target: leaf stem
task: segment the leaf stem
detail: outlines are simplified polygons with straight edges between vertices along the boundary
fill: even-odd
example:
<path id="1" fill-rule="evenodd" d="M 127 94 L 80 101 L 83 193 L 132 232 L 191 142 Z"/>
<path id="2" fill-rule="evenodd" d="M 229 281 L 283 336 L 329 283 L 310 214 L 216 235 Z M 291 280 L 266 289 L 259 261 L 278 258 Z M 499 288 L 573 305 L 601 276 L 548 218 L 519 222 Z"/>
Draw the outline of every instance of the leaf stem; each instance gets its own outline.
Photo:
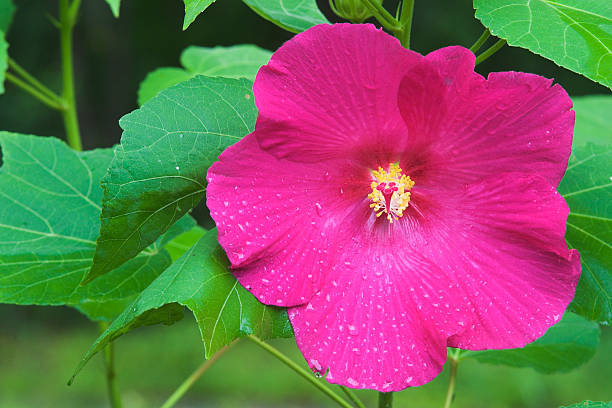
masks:
<path id="1" fill-rule="evenodd" d="M 450 408 L 452 402 L 454 398 L 454 392 L 456 381 L 457 369 L 459 361 L 456 353 L 456 355 L 449 356 L 448 360 L 450 364 L 450 375 L 448 387 L 444 405 L 444 408 Z"/>
<path id="2" fill-rule="evenodd" d="M 475 65 L 479 64 L 491 56 L 504 46 L 506 44 L 506 40 L 504 39 L 500 39 L 494 44 L 489 48 L 476 57 Z"/>
<path id="3" fill-rule="evenodd" d="M 392 408 L 393 402 L 393 392 L 379 392 L 378 408 Z"/>
<path id="4" fill-rule="evenodd" d="M 15 76 L 8 72 L 6 72 L 5 76 L 6 80 L 12 83 L 28 93 L 33 96 L 41 102 L 51 108 L 61 111 L 63 107 L 58 101 L 51 99 L 47 96 L 32 86 Z"/>
<path id="5" fill-rule="evenodd" d="M 413 17 L 414 4 L 415 0 L 403 0 L 401 8 L 400 20 L 399 20 L 401 28 L 396 34 L 402 46 L 408 49 L 410 49 L 411 30 Z"/>
<path id="6" fill-rule="evenodd" d="M 306 380 L 325 394 L 343 408 L 354 408 L 352 405 L 322 384 L 309 372 L 298 365 L 271 345 L 254 336 L 251 335 L 246 337 L 248 339 L 270 353 Z"/>
<path id="7" fill-rule="evenodd" d="M 401 29 L 399 21 L 393 16 L 378 2 L 371 0 L 361 0 L 363 4 L 367 7 L 372 14 L 380 23 L 384 28 L 395 33 L 396 32 Z"/>
<path id="8" fill-rule="evenodd" d="M 170 408 L 174 406 L 184 395 L 199 378 L 212 366 L 214 362 L 230 348 L 235 342 L 234 342 L 221 349 L 216 353 L 209 359 L 204 361 L 172 394 L 164 403 L 161 408 Z"/>
<path id="9" fill-rule="evenodd" d="M 364 404 L 357 396 L 352 390 L 344 386 L 340 385 L 340 388 L 354 405 L 358 408 L 366 408 Z"/>
<path id="10" fill-rule="evenodd" d="M 63 84 L 62 97 L 64 99 L 66 106 L 62 112 L 68 144 L 75 150 L 82 150 L 82 146 L 79 129 L 76 106 L 76 102 L 74 86 L 74 79 L 72 49 L 72 34 L 81 0 L 73 0 L 69 3 L 70 0 L 59 0 L 60 43 L 62 67 L 62 80 Z"/>
<path id="11" fill-rule="evenodd" d="M 49 98 L 56 101 L 60 106 L 63 102 L 60 96 L 55 93 L 48 88 L 44 85 L 32 75 L 30 74 L 15 61 L 12 58 L 8 57 L 8 67 L 14 71 L 15 73 L 19 75 L 32 86 L 44 94 Z"/>
<path id="12" fill-rule="evenodd" d="M 112 408 L 121 408 L 122 404 L 120 394 L 116 382 L 116 375 L 114 365 L 114 343 L 110 342 L 104 349 L 104 358 L 106 373 L 107 391 Z M 100 332 L 103 333 L 108 327 L 108 323 L 103 323 L 99 323 Z"/>
<path id="13" fill-rule="evenodd" d="M 490 32 L 488 28 L 487 28 L 476 41 L 469 49 L 471 52 L 475 54 L 482 46 L 490 36 Z"/>

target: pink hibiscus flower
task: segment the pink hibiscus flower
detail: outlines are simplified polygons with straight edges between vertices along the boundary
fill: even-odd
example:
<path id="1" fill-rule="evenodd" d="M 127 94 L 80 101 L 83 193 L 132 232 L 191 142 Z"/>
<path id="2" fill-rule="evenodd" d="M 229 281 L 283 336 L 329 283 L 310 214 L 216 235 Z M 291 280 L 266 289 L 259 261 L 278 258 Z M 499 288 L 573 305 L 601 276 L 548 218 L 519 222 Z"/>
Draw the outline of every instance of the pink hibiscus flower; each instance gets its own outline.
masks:
<path id="1" fill-rule="evenodd" d="M 283 45 L 259 72 L 253 87 L 259 113 L 255 131 L 225 151 L 208 172 L 207 204 L 219 229 L 219 240 L 230 260 L 235 277 L 263 303 L 287 307 L 298 345 L 312 370 L 326 375 L 328 381 L 352 387 L 394 391 L 427 383 L 441 371 L 448 346 L 471 350 L 520 347 L 542 335 L 561 316 L 573 296 L 580 272 L 579 253 L 567 248 L 564 237 L 568 207 L 556 190 L 566 168 L 571 146 L 574 115 L 570 98 L 561 87 L 540 76 L 514 72 L 493 73 L 486 79 L 474 72 L 474 54 L 461 47 L 448 47 L 424 56 L 402 48 L 397 40 L 370 25 L 316 25 Z"/>

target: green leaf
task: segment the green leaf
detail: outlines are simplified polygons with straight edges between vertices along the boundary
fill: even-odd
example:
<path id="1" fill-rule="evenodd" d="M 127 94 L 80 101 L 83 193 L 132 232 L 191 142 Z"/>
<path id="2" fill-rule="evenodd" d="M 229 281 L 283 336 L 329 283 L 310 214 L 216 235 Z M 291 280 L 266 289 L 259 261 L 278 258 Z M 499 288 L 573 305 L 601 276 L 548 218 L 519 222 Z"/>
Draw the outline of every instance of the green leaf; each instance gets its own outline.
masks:
<path id="1" fill-rule="evenodd" d="M 74 375 L 76 375 L 89 359 L 111 341 L 130 330 L 142 315 L 148 312 L 148 324 L 154 323 L 158 317 L 161 322 L 167 321 L 164 316 L 156 316 L 155 310 L 176 303 L 188 307 L 194 314 L 200 330 L 205 349 L 205 355 L 208 359 L 221 348 L 239 337 L 253 334 L 264 339 L 279 337 L 292 337 L 293 333 L 285 309 L 264 305 L 240 285 L 228 269 L 229 263 L 223 250 L 218 244 L 216 229 L 205 233 L 201 239 L 177 261 L 159 276 L 109 327 L 94 343 L 79 364 Z"/>
<path id="2" fill-rule="evenodd" d="M 595 320 L 608 325 L 612 318 L 612 149 L 612 145 L 595 145 L 590 143 L 585 146 L 575 148 L 570 158 L 567 171 L 558 189 L 569 205 L 570 211 L 567 221 L 566 239 L 570 247 L 578 249 L 581 255 L 582 271 L 575 297 L 570 307 L 571 310 L 591 320 Z"/>
<path id="3" fill-rule="evenodd" d="M 172 225 L 199 202 L 204 196 L 206 171 L 224 149 L 252 131 L 257 114 L 252 95 L 252 83 L 245 79 L 211 78 L 199 76 L 164 91 L 137 110 L 123 117 L 119 124 L 124 130 L 120 146 L 116 147 L 113 160 L 101 183 L 104 191 L 100 234 L 92 267 L 85 281 L 89 281 L 110 271 L 137 255 L 140 251 L 152 243 Z"/>
<path id="4" fill-rule="evenodd" d="M 216 0 L 184 0 L 185 8 L 185 15 L 184 19 L 183 30 L 186 30 L 196 17 L 208 8 Z"/>
<path id="5" fill-rule="evenodd" d="M 612 96 L 608 95 L 591 95 L 593 96 L 576 97 L 572 98 L 576 115 L 576 120 L 574 132 L 575 136 L 573 144 L 574 147 L 584 146 L 589 142 L 600 144 L 612 144 Z"/>
<path id="6" fill-rule="evenodd" d="M 229 47 L 216 47 L 212 48 L 191 46 L 185 49 L 181 56 L 181 63 L 185 69 L 177 68 L 160 68 L 148 74 L 144 81 L 140 85 L 138 97 L 139 105 L 142 105 L 164 89 L 200 74 L 208 76 L 219 76 L 231 78 L 246 78 L 253 81 L 260 67 L 268 62 L 272 54 L 271 52 L 253 45 L 237 45 Z"/>
<path id="7" fill-rule="evenodd" d="M 169 253 L 171 257 L 173 262 L 179 258 L 188 250 L 203 236 L 206 231 L 203 227 L 196 226 L 188 231 L 180 235 L 173 239 L 165 245 L 164 249 Z"/>
<path id="8" fill-rule="evenodd" d="M 11 21 L 15 11 L 15 8 L 11 0 L 0 0 L 0 31 L 6 33 L 10 26 Z"/>
<path id="9" fill-rule="evenodd" d="M 548 330 L 544 336 L 520 349 L 473 351 L 468 351 L 461 354 L 462 358 L 472 357 L 483 363 L 500 364 L 516 367 L 529 367 L 546 374 L 569 371 L 578 367 L 592 358 L 596 351 L 599 342 L 600 330 L 598 325 L 572 313 L 566 313 L 560 322 Z"/>
<path id="10" fill-rule="evenodd" d="M 119 17 L 120 5 L 120 1 L 122 0 L 105 0 L 110 7 L 113 15 L 117 18 Z"/>
<path id="11" fill-rule="evenodd" d="M 5 74 L 8 67 L 8 54 L 7 52 L 8 48 L 8 44 L 5 40 L 4 34 L 0 30 L 0 94 L 4 94 L 4 86 Z"/>
<path id="12" fill-rule="evenodd" d="M 506 39 L 509 45 L 522 47 L 551 60 L 559 65 L 586 76 L 591 79 L 612 88 L 612 2 L 597 0 L 474 0 L 475 15 L 494 35 Z"/>
<path id="13" fill-rule="evenodd" d="M 318 24 L 329 24 L 329 22 L 317 7 L 316 0 L 243 0 L 249 7 L 262 17 L 288 31 L 298 33 Z"/>
<path id="14" fill-rule="evenodd" d="M 94 320 L 111 320 L 172 262 L 166 251 L 151 247 L 139 256 L 90 285 L 80 286 L 80 282 L 90 268 L 95 249 L 95 242 L 100 224 L 99 218 L 102 193 L 99 183 L 112 157 L 111 149 L 102 149 L 86 152 L 75 152 L 55 138 L 45 138 L 0 132 L 3 165 L 0 169 L 0 302 L 27 305 L 69 305 L 77 308 Z M 192 227 L 194 223 L 184 221 L 184 229 L 172 231 L 175 236 Z"/>
<path id="15" fill-rule="evenodd" d="M 559 408 L 612 408 L 612 402 L 599 402 L 589 401 L 585 401 L 580 403 L 571 405 L 572 406 L 563 406 Z"/>

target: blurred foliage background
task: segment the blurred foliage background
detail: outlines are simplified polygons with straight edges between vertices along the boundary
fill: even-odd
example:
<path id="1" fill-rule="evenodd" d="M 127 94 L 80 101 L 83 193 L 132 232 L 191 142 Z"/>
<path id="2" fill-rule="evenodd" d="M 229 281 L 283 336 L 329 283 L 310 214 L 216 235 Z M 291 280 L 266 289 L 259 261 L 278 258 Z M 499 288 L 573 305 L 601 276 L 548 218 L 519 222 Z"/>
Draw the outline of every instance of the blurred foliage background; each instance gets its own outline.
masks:
<path id="1" fill-rule="evenodd" d="M 184 12 L 182 1 L 132 0 L 122 2 L 120 19 L 115 19 L 104 0 L 84 0 L 75 34 L 75 67 L 78 109 L 84 148 L 109 147 L 119 142 L 121 134 L 117 119 L 137 108 L 137 88 L 148 72 L 162 66 L 179 66 L 179 54 L 189 45 L 209 46 L 251 43 L 273 51 L 293 35 L 259 17 L 239 0 L 226 0 L 215 3 L 185 31 L 181 30 Z M 18 307 L 0 304 L 0 407 L 102 407 L 107 405 L 102 359 L 88 366 L 70 389 L 65 385 L 76 364 L 97 335 L 97 327 L 75 311 L 65 308 Z M 553 407 L 589 399 L 612 400 L 611 378 L 612 332 L 604 327 L 599 351 L 592 361 L 573 373 L 545 376 L 528 369 L 515 369 L 485 365 L 472 361 L 463 362 L 459 369 L 456 408 Z M 239 343 L 212 367 L 179 405 L 183 407 L 274 407 L 333 406 L 301 379 L 288 373 L 287 369 L 251 344 Z M 203 348 L 193 319 L 189 317 L 171 328 L 157 327 L 142 329 L 119 340 L 117 350 L 119 383 L 123 391 L 126 408 L 157 406 L 198 366 L 203 356 Z M 54 90 L 60 90 L 58 34 L 48 17 L 57 13 L 55 1 L 15 0 L 17 9 L 8 38 L 11 57 Z M 447 45 L 471 46 L 484 29 L 474 17 L 470 1 L 416 0 L 412 47 L 423 54 Z M 557 79 L 572 96 L 610 93 L 606 88 L 522 49 L 506 47 L 476 69 L 481 73 L 511 70 L 530 72 Z M 6 93 L 0 96 L 0 129 L 29 134 L 63 136 L 63 125 L 60 116 L 11 84 L 6 84 Z M 396 406 L 419 407 L 441 406 L 448 376 L 446 372 L 429 385 L 399 393 Z M 274 342 L 298 361 L 303 362 L 292 341 Z M 332 15 L 325 0 L 318 3 L 330 21 L 341 21 Z M 199 222 L 207 224 L 206 211 L 200 206 Z M 364 399 L 374 402 L 375 392 L 362 392 Z M 384 5 L 394 10 L 394 1 L 387 1 Z"/>

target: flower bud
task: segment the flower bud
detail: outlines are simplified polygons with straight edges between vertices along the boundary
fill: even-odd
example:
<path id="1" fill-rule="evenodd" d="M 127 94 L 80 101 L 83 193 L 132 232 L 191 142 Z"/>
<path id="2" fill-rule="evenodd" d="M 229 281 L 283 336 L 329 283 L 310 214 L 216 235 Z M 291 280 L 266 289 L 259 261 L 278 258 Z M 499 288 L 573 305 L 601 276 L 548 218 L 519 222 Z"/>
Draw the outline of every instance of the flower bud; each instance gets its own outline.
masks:
<path id="1" fill-rule="evenodd" d="M 364 5 L 363 0 L 330 0 L 330 5 L 333 11 L 339 16 L 354 23 L 361 23 L 372 15 L 368 8 Z M 373 0 L 377 3 L 381 3 L 383 0 Z"/>

